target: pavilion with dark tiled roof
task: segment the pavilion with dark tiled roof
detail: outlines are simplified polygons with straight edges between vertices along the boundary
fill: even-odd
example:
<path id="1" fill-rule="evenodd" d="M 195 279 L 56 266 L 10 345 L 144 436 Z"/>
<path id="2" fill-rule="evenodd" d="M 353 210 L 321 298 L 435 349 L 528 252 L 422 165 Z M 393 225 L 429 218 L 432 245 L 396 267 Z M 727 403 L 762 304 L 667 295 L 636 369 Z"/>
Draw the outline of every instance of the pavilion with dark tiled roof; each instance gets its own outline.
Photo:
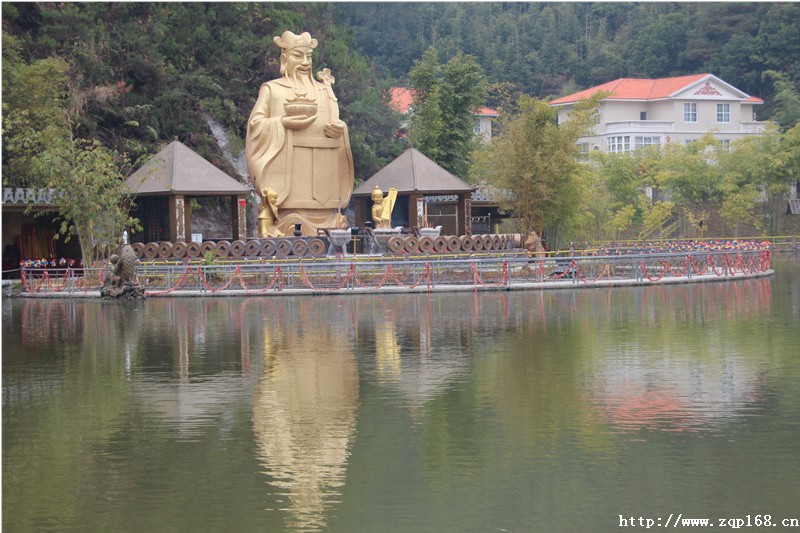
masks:
<path id="1" fill-rule="evenodd" d="M 144 231 L 131 235 L 131 242 L 183 241 L 188 242 L 191 238 L 191 216 L 190 201 L 192 197 L 229 197 L 231 210 L 231 240 L 246 239 L 246 195 L 250 194 L 249 187 L 225 173 L 185 145 L 176 140 L 154 155 L 139 169 L 127 178 L 126 182 L 134 193 L 137 206 L 132 215 L 139 218 Z"/>
<path id="2" fill-rule="evenodd" d="M 371 218 L 371 194 L 375 187 L 380 188 L 385 195 L 392 186 L 398 190 L 398 196 L 392 216 L 392 226 L 419 227 L 418 213 L 420 204 L 427 207 L 428 220 L 431 226 L 442 225 L 442 234 L 464 235 L 470 224 L 470 197 L 475 188 L 441 167 L 416 149 L 412 148 L 407 150 L 355 189 L 352 196 L 355 207 L 356 225 L 362 225 Z"/>

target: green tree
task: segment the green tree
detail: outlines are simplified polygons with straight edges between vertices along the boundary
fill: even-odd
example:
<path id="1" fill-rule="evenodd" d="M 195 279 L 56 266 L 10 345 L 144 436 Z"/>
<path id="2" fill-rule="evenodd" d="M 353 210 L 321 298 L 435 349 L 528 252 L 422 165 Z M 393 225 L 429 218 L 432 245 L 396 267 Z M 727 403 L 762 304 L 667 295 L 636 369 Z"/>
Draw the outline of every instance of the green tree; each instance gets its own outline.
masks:
<path id="1" fill-rule="evenodd" d="M 424 53 L 422 60 L 416 62 L 409 75 L 410 84 L 415 93 L 413 112 L 410 123 L 412 145 L 441 166 L 457 176 L 465 178 L 470 168 L 471 154 L 478 142 L 474 131 L 474 111 L 485 103 L 487 87 L 481 68 L 473 57 L 459 54 L 444 64 L 440 64 L 438 50 L 431 48 Z"/>
<path id="2" fill-rule="evenodd" d="M 633 153 L 607 154 L 599 152 L 592 155 L 598 177 L 598 181 L 592 189 L 592 193 L 596 198 L 601 192 L 605 194 L 608 212 L 607 231 L 602 233 L 603 238 L 613 239 L 622 238 L 643 238 L 651 234 L 644 227 L 655 228 L 655 220 L 662 219 L 672 204 L 661 206 L 656 210 L 652 208 L 654 204 L 644 191 L 648 187 L 653 190 L 653 196 L 658 197 L 659 193 L 655 177 L 655 171 L 663 154 L 658 146 L 636 149 Z"/>
<path id="3" fill-rule="evenodd" d="M 664 193 L 674 205 L 674 214 L 677 218 L 675 229 L 682 236 L 702 236 L 704 225 L 709 215 L 709 208 L 719 204 L 721 196 L 719 167 L 716 163 L 717 154 L 714 149 L 717 145 L 711 135 L 706 135 L 686 146 L 675 143 L 669 143 L 663 147 L 662 156 L 653 170 L 651 181 L 653 186 Z"/>
<path id="4" fill-rule="evenodd" d="M 726 222 L 735 233 L 740 226 L 748 224 L 763 229 L 774 235 L 780 230 L 790 192 L 791 186 L 800 174 L 800 124 L 782 134 L 777 128 L 769 128 L 763 135 L 748 137 L 735 143 L 730 154 L 726 154 L 720 158 L 720 168 L 722 177 L 723 199 L 721 214 Z"/>
<path id="5" fill-rule="evenodd" d="M 59 234 L 67 239 L 79 234 L 84 262 L 88 264 L 105 257 L 110 246 L 118 243 L 123 230 L 135 227 L 137 222 L 128 215 L 132 194 L 125 184 L 122 169 L 128 166 L 127 158 L 102 146 L 98 140 L 74 139 L 71 128 L 70 105 L 67 88 L 70 77 L 70 67 L 61 59 L 49 58 L 26 63 L 14 51 L 14 40 L 5 36 L 11 49 L 5 57 L 3 86 L 4 182 L 11 185 L 55 189 L 60 195 L 59 199 L 61 224 Z"/>
<path id="6" fill-rule="evenodd" d="M 776 92 L 774 98 L 774 111 L 771 118 L 780 125 L 782 130 L 787 130 L 795 126 L 800 123 L 800 91 L 788 81 L 787 76 L 779 72 L 771 71 L 766 71 L 763 75 L 764 78 L 770 78 L 774 80 L 774 85 Z"/>
<path id="7" fill-rule="evenodd" d="M 3 185 L 15 187 L 30 186 L 30 178 L 32 157 L 69 133 L 69 124 L 64 110 L 67 100 L 67 74 L 69 67 L 64 60 L 57 58 L 38 59 L 28 63 L 22 59 L 18 39 L 3 32 L 3 51 L 2 78 L 3 100 L 2 108 L 3 124 L 2 163 Z"/>
<path id="8" fill-rule="evenodd" d="M 60 225 L 59 234 L 67 239 L 79 235 L 84 262 L 88 265 L 105 258 L 120 244 L 122 232 L 126 230 L 139 229 L 138 220 L 131 217 L 129 213 L 132 202 L 132 193 L 124 182 L 125 177 L 121 169 L 127 166 L 127 158 L 102 146 L 98 140 L 73 139 L 69 137 L 62 139 L 34 157 L 32 166 L 33 174 L 37 182 L 60 193 Z"/>
<path id="9" fill-rule="evenodd" d="M 553 247 L 558 247 L 563 239 L 571 233 L 579 222 L 579 209 L 586 193 L 585 166 L 577 161 L 579 154 L 577 140 L 588 132 L 593 123 L 592 112 L 600 95 L 582 104 L 564 124 L 557 124 L 557 111 L 544 101 L 522 95 L 519 100 L 519 113 L 512 115 L 504 115 L 501 120 L 501 133 L 479 151 L 472 172 L 475 179 L 485 179 L 499 188 L 511 191 L 511 197 L 503 203 L 517 217 L 520 233 L 526 233 L 532 230 L 546 236 Z"/>

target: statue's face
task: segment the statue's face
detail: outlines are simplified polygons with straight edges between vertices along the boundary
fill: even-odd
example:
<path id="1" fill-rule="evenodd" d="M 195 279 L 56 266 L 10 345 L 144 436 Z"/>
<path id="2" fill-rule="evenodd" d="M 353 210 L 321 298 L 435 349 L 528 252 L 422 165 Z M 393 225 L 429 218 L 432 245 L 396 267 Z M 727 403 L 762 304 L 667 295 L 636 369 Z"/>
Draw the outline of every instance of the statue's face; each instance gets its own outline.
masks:
<path id="1" fill-rule="evenodd" d="M 286 52 L 286 74 L 290 77 L 300 77 L 310 75 L 312 64 L 312 49 L 309 47 L 296 47 Z"/>
<path id="2" fill-rule="evenodd" d="M 382 195 L 374 194 L 372 196 L 372 201 L 373 199 L 374 203 L 378 204 L 382 203 L 383 197 Z"/>

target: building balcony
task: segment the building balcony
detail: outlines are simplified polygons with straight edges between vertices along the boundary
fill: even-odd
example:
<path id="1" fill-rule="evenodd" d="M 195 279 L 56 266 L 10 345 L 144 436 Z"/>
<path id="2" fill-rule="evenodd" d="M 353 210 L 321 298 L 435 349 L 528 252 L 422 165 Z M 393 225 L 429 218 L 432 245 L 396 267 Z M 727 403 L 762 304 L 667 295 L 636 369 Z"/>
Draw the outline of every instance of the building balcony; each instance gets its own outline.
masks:
<path id="1" fill-rule="evenodd" d="M 741 133 L 750 134 L 761 134 L 765 132 L 766 126 L 766 122 L 758 122 L 755 121 L 751 122 L 741 122 Z"/>
<path id="2" fill-rule="evenodd" d="M 675 128 L 675 123 L 670 121 L 661 121 L 641 120 L 639 121 L 631 121 L 609 122 L 605 123 L 605 133 L 651 133 L 672 132 Z"/>

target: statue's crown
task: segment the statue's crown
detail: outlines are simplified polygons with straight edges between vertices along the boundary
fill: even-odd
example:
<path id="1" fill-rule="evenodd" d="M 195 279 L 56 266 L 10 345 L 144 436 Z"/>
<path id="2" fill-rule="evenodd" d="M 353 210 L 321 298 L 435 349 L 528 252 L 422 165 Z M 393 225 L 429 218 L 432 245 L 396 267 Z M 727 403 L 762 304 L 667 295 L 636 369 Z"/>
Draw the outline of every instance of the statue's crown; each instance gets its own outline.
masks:
<path id="1" fill-rule="evenodd" d="M 298 47 L 308 47 L 313 49 L 317 47 L 318 41 L 312 38 L 309 32 L 304 32 L 299 35 L 297 35 L 290 31 L 285 31 L 280 37 L 276 36 L 273 40 L 278 46 L 284 50 L 289 50 Z"/>

